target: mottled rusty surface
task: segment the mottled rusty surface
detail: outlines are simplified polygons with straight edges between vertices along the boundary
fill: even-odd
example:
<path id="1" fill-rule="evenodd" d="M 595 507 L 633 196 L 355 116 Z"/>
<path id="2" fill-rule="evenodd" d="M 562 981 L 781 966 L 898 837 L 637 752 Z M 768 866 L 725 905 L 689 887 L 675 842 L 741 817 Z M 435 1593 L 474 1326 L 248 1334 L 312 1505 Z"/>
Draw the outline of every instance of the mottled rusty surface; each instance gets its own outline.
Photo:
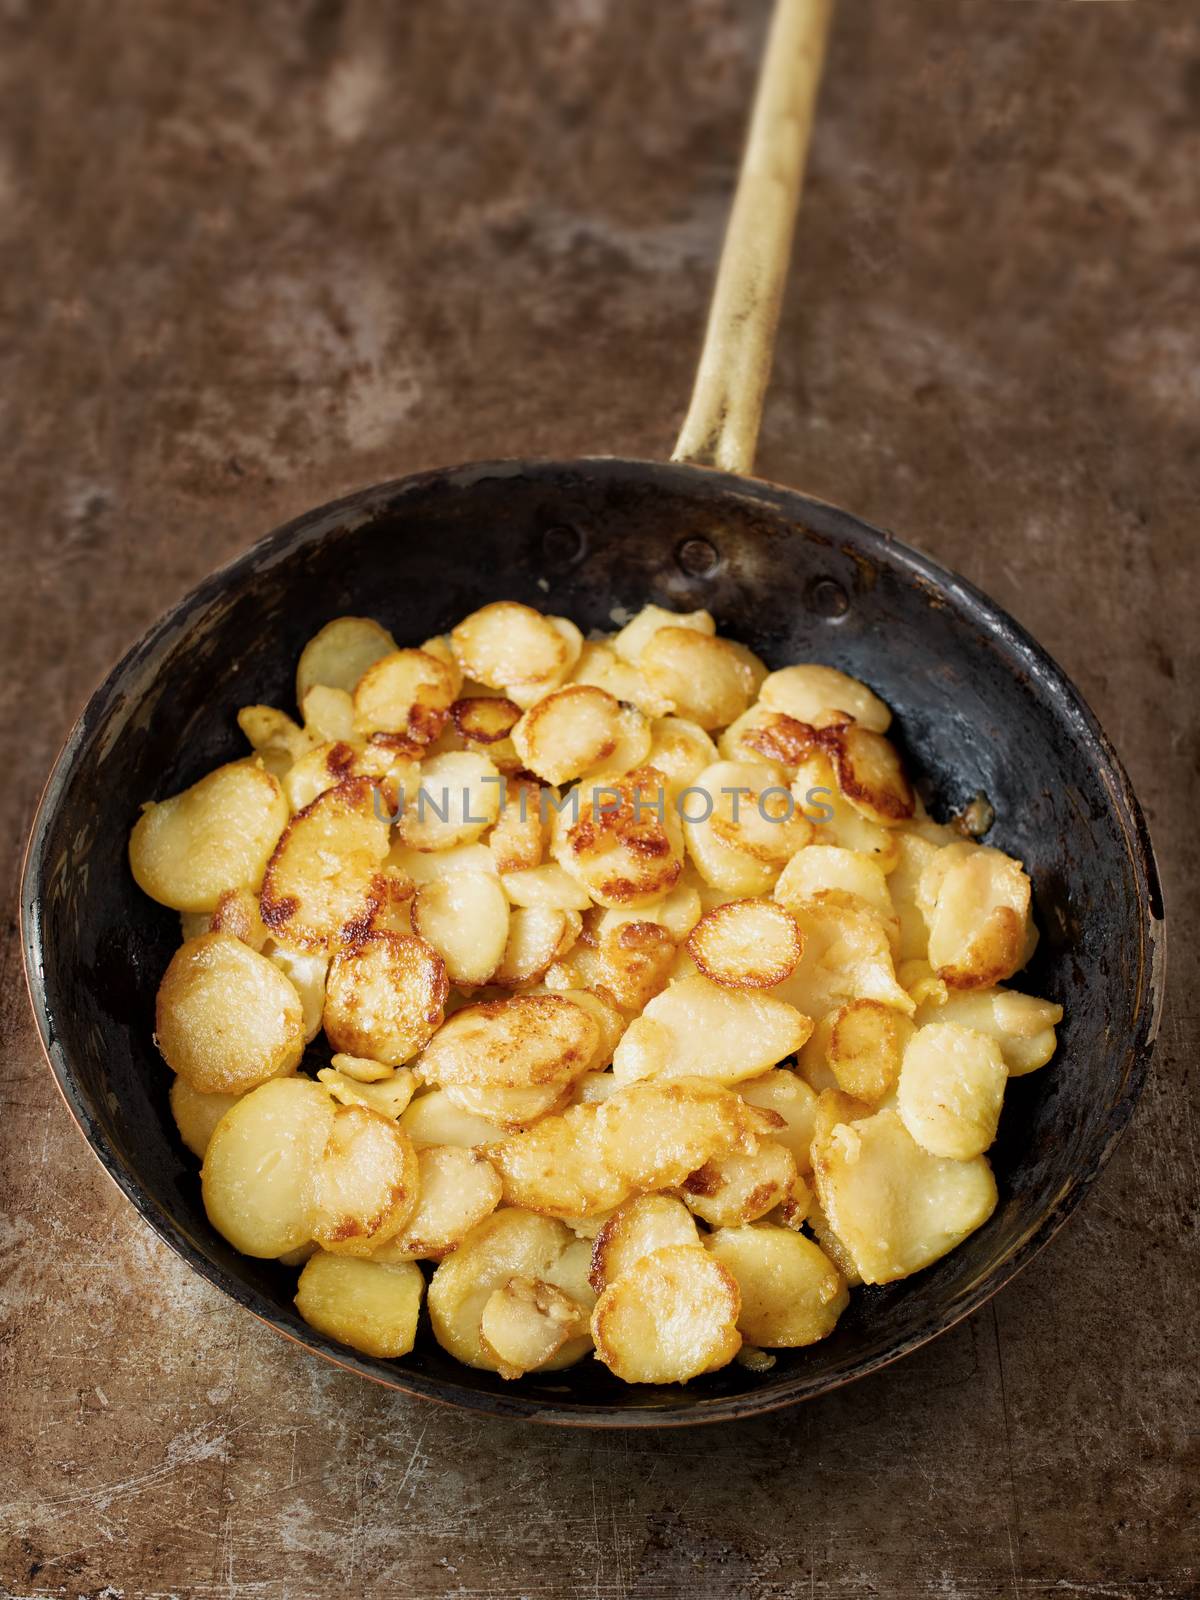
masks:
<path id="1" fill-rule="evenodd" d="M 809 1407 L 721 1431 L 633 1438 L 551 1434 L 476 1421 L 374 1390 L 290 1348 L 189 1276 L 107 1184 L 58 1103 L 28 1020 L 11 913 L 2 960 L 1 1586 L 16 1595 L 532 1597 L 637 1597 L 1193 1595 L 1200 1580 L 1195 1497 L 1198 1460 L 1195 1038 L 1200 851 L 1192 816 L 1200 773 L 1197 485 L 1200 29 L 1193 6 L 844 0 L 836 28 L 759 467 L 892 527 L 969 575 L 1026 623 L 1075 676 L 1125 757 L 1151 816 L 1172 916 L 1172 988 L 1153 1080 L 1120 1152 L 1068 1231 L 988 1310 L 893 1370 Z M 243 8 L 196 0 L 9 0 L 0 10 L 4 569 L 0 606 L 4 872 L 13 905 L 20 839 L 52 754 L 95 679 L 168 601 L 261 530 L 344 489 L 443 461 L 519 453 L 665 453 L 687 396 L 764 10 L 735 0 L 272 1 Z"/>

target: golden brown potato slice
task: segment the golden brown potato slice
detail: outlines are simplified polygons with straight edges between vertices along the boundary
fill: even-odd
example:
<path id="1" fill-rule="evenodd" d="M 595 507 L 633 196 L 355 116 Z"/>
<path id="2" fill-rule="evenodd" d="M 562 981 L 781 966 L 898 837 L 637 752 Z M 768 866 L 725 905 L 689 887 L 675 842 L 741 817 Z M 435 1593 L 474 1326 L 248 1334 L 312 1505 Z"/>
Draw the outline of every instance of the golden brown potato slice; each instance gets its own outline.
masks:
<path id="1" fill-rule="evenodd" d="M 668 894 L 650 906 L 613 908 L 603 910 L 595 924 L 596 937 L 600 940 L 608 936 L 613 928 L 628 922 L 653 922 L 662 926 L 676 944 L 685 940 L 700 919 L 704 909 L 700 890 L 696 883 L 685 878 Z"/>
<path id="2" fill-rule="evenodd" d="M 497 877 L 490 873 L 459 872 L 419 886 L 411 910 L 413 929 L 442 956 L 449 981 L 473 987 L 488 981 L 504 956 L 509 934 L 509 903 Z"/>
<path id="3" fill-rule="evenodd" d="M 683 869 L 683 837 L 679 818 L 665 791 L 665 779 L 654 768 L 645 767 L 621 774 L 603 774 L 583 781 L 565 799 L 570 803 L 554 817 L 552 828 L 553 850 L 558 863 L 602 905 L 620 907 L 653 903 L 671 891 L 679 880 Z"/>
<path id="4" fill-rule="evenodd" d="M 817 1195 L 822 1211 L 866 1283 L 886 1283 L 915 1273 L 945 1255 L 989 1218 L 998 1198 L 992 1172 L 983 1156 L 961 1161 L 934 1156 L 916 1143 L 895 1111 L 885 1110 L 852 1124 L 839 1123 L 814 1140 L 813 1153 Z"/>
<path id="5" fill-rule="evenodd" d="M 763 704 L 803 723 L 819 726 L 829 711 L 842 711 L 864 728 L 882 734 L 887 732 L 892 716 L 886 706 L 865 684 L 833 668 L 817 664 L 791 665 L 768 675 L 759 693 Z"/>
<path id="6" fill-rule="evenodd" d="M 885 874 L 890 873 L 898 861 L 900 828 L 886 827 L 868 818 L 843 795 L 828 755 L 823 749 L 802 758 L 791 785 L 792 792 L 803 812 L 814 824 L 814 842 L 839 846 L 872 856 Z"/>
<path id="7" fill-rule="evenodd" d="M 366 669 L 353 691 L 355 726 L 364 735 L 379 732 L 399 734 L 421 746 L 430 744 L 448 723 L 456 691 L 454 675 L 445 663 L 421 650 L 401 649 L 382 657 Z"/>
<path id="8" fill-rule="evenodd" d="M 802 937 L 793 916 L 779 904 L 761 898 L 727 902 L 705 913 L 688 938 L 687 948 L 701 973 L 708 979 L 725 987 L 753 989 L 770 987 L 786 979 L 799 963 L 803 947 Z"/>
<path id="9" fill-rule="evenodd" d="M 862 1286 L 863 1280 L 849 1252 L 833 1230 L 814 1193 L 811 1199 L 805 1219 L 805 1225 L 810 1231 L 824 1253 L 836 1266 L 850 1289 Z"/>
<path id="10" fill-rule="evenodd" d="M 647 1005 L 642 1015 L 630 1024 L 614 1054 L 614 1072 L 624 1083 L 641 1078 L 707 1078 L 728 1085 L 752 1078 L 799 1049 L 811 1032 L 811 1021 L 792 1006 L 769 995 L 723 988 L 697 974 L 679 979 Z"/>
<path id="11" fill-rule="evenodd" d="M 155 901 L 183 912 L 212 911 L 225 891 L 242 888 L 258 891 L 268 861 L 287 822 L 288 806 L 278 780 L 263 767 L 247 760 L 219 767 L 188 789 L 164 801 L 146 805 L 128 840 L 131 871 L 140 888 Z"/>
<path id="12" fill-rule="evenodd" d="M 790 1348 L 808 1346 L 829 1335 L 849 1301 L 846 1282 L 834 1262 L 813 1241 L 788 1229 L 762 1224 L 718 1229 L 705 1242 L 712 1255 L 732 1274 L 742 1295 L 738 1327 L 744 1338 L 759 1347 Z"/>
<path id="13" fill-rule="evenodd" d="M 517 1274 L 492 1292 L 483 1308 L 480 1320 L 480 1342 L 501 1377 L 510 1381 L 547 1366 L 569 1343 L 584 1340 L 590 1345 L 588 1313 L 565 1292 L 542 1279 Z"/>
<path id="14" fill-rule="evenodd" d="M 988 988 L 1016 972 L 1027 960 L 1031 924 L 1031 885 L 1019 862 L 990 847 L 963 844 L 946 847 L 924 870 L 917 890 L 930 928 L 928 954 L 931 965 L 951 988 L 965 989 Z"/>
<path id="15" fill-rule="evenodd" d="M 867 818 L 883 825 L 892 825 L 913 817 L 916 798 L 895 749 L 883 735 L 854 724 L 823 730 L 820 735 L 822 746 L 830 753 L 841 792 L 850 803 Z"/>
<path id="16" fill-rule="evenodd" d="M 823 1060 L 836 1087 L 860 1101 L 876 1105 L 892 1092 L 899 1079 L 904 1050 L 913 1032 L 912 1022 L 894 1007 L 870 999 L 851 1001 L 824 1017 L 805 1048 L 804 1065 L 812 1082 L 818 1075 L 812 1070 Z"/>
<path id="17" fill-rule="evenodd" d="M 501 881 L 511 903 L 516 907 L 529 908 L 544 908 L 581 912 L 590 909 L 592 902 L 587 889 L 554 861 L 525 870 L 503 872 Z"/>
<path id="18" fill-rule="evenodd" d="M 416 1056 L 434 1035 L 442 1021 L 448 988 L 444 962 L 426 941 L 414 935 L 381 931 L 370 933 L 352 948 L 336 956 L 329 969 L 324 1017 L 325 1032 L 335 1050 L 376 1060 L 388 1066 L 400 1066 Z"/>
<path id="19" fill-rule="evenodd" d="M 378 907 L 372 900 L 373 880 L 388 851 L 388 826 L 376 811 L 376 790 L 369 780 L 360 777 L 347 780 L 323 793 L 289 822 L 266 868 L 260 900 L 260 913 L 276 943 L 305 952 L 331 954 L 360 935 Z"/>
<path id="20" fill-rule="evenodd" d="M 426 852 L 412 849 L 400 843 L 393 843 L 388 858 L 388 865 L 416 886 L 441 879 L 457 872 L 480 872 L 496 874 L 495 862 L 487 845 L 477 841 L 437 852 Z"/>
<path id="21" fill-rule="evenodd" d="M 1038 1069 L 1052 1058 L 1057 1044 L 1055 1028 L 1063 1019 L 1063 1007 L 1010 989 L 998 988 L 971 992 L 955 991 L 938 1004 L 935 997 L 922 998 L 914 1021 L 921 1027 L 930 1022 L 953 1023 L 988 1034 L 998 1043 L 1009 1076 L 1019 1076 Z"/>
<path id="22" fill-rule="evenodd" d="M 338 1106 L 323 1152 L 313 1174 L 313 1238 L 327 1251 L 360 1256 L 368 1255 L 400 1231 L 416 1207 L 419 1179 L 416 1149 L 401 1128 L 384 1115 L 360 1105 Z"/>
<path id="23" fill-rule="evenodd" d="M 820 747 L 820 730 L 759 702 L 752 706 L 723 732 L 717 743 L 722 759 L 737 762 L 765 762 L 778 769 L 781 779 L 793 776 L 801 761 Z"/>
<path id="24" fill-rule="evenodd" d="M 470 751 L 450 752 L 430 757 L 421 765 L 419 786 L 415 795 L 407 796 L 402 814 L 395 826 L 401 843 L 417 851 L 438 852 L 473 842 L 496 822 L 501 806 L 503 778 L 491 761 L 485 756 Z"/>
<path id="25" fill-rule="evenodd" d="M 701 878 L 712 887 L 741 898 L 769 893 L 785 861 L 812 840 L 813 828 L 787 789 L 774 783 L 774 774 L 764 764 L 720 761 L 705 769 L 678 798 L 688 850 Z"/>
<path id="26" fill-rule="evenodd" d="M 700 1246 L 673 1246 L 643 1257 L 629 1272 L 605 1289 L 596 1302 L 591 1325 L 597 1356 L 617 1376 L 628 1383 L 680 1383 L 728 1364 L 742 1345 L 736 1326 L 742 1303 L 736 1281 L 724 1266 Z"/>
<path id="27" fill-rule="evenodd" d="M 659 716 L 651 724 L 651 743 L 645 762 L 664 775 L 669 796 L 674 798 L 696 781 L 700 774 L 718 760 L 717 748 L 706 732 L 698 724 L 676 716 Z"/>
<path id="28" fill-rule="evenodd" d="M 541 802 L 541 785 L 525 780 L 511 780 L 507 785 L 500 814 L 487 840 L 496 870 L 502 874 L 517 873 L 536 868 L 542 863 L 550 832 L 548 812 Z"/>
<path id="29" fill-rule="evenodd" d="M 688 613 L 676 613 L 652 604 L 646 606 L 608 642 L 618 656 L 633 663 L 638 662 L 644 649 L 656 632 L 665 627 L 691 629 L 710 638 L 715 634 L 715 622 L 707 611 L 699 610 Z"/>
<path id="30" fill-rule="evenodd" d="M 535 980 L 574 943 L 581 925 L 579 913 L 543 907 L 515 908 L 508 916 L 508 936 L 501 960 L 490 976 L 490 983 L 503 987 L 517 987 Z"/>
<path id="31" fill-rule="evenodd" d="M 512 731 L 521 714 L 521 708 L 507 698 L 491 690 L 484 694 L 472 695 L 456 700 L 451 708 L 452 730 L 448 729 L 447 734 L 453 733 L 455 742 L 447 748 L 463 748 L 487 756 L 501 773 L 514 774 L 520 771 L 522 764 L 512 740 Z"/>
<path id="32" fill-rule="evenodd" d="M 238 1100 L 238 1095 L 218 1093 L 202 1093 L 192 1088 L 186 1080 L 177 1076 L 172 1083 L 169 1098 L 171 1110 L 183 1143 L 194 1155 L 203 1160 L 213 1132 L 223 1116 Z"/>
<path id="33" fill-rule="evenodd" d="M 666 987 L 678 947 L 665 927 L 651 921 L 624 921 L 594 936 L 594 943 L 580 943 L 572 953 L 571 964 L 587 987 L 603 989 L 627 1014 L 636 1014 L 656 995 Z"/>
<path id="34" fill-rule="evenodd" d="M 939 847 L 906 828 L 895 832 L 898 854 L 897 864 L 886 880 L 890 898 L 899 922 L 898 960 L 906 961 L 927 957 L 929 931 L 925 916 L 918 899 L 918 888 L 922 874 L 938 853 Z"/>
<path id="35" fill-rule="evenodd" d="M 486 605 L 460 622 L 451 635 L 451 647 L 464 674 L 482 684 L 505 691 L 522 706 L 561 683 L 579 657 L 583 639 L 572 625 L 560 626 L 566 620 L 550 618 L 518 602 L 502 601 Z"/>
<path id="36" fill-rule="evenodd" d="M 982 1154 L 995 1140 L 1008 1075 L 998 1042 L 988 1034 L 952 1023 L 936 1022 L 919 1029 L 906 1046 L 899 1080 L 897 1108 L 907 1130 L 922 1147 L 933 1154 L 963 1161 Z"/>
<path id="37" fill-rule="evenodd" d="M 419 771 L 417 760 L 422 747 L 402 737 L 380 733 L 366 739 L 339 740 L 317 745 L 298 759 L 282 779 L 291 812 L 297 813 L 310 806 L 317 796 L 353 778 L 370 779 L 379 790 L 379 800 L 374 806 L 375 813 L 386 821 L 397 815 L 402 808 L 405 796 L 416 793 Z"/>
<path id="38" fill-rule="evenodd" d="M 781 1118 L 784 1124 L 770 1135 L 790 1150 L 801 1174 L 807 1175 L 811 1170 L 810 1148 L 815 1128 L 817 1095 L 813 1088 L 793 1070 L 783 1068 L 773 1070 L 738 1085 L 738 1094 L 747 1104 L 773 1112 Z"/>
<path id="39" fill-rule="evenodd" d="M 461 696 L 463 688 L 463 675 L 453 652 L 448 635 L 436 635 L 424 641 L 420 647 L 425 653 L 433 656 L 444 664 L 451 671 L 455 697 Z"/>
<path id="40" fill-rule="evenodd" d="M 712 1227 L 734 1227 L 758 1220 L 791 1197 L 798 1178 L 797 1164 L 790 1150 L 784 1144 L 765 1138 L 753 1152 L 731 1151 L 713 1157 L 685 1180 L 681 1187 L 682 1198 L 692 1212 Z"/>
<path id="41" fill-rule="evenodd" d="M 257 897 L 246 888 L 226 890 L 219 899 L 209 921 L 207 931 L 226 933 L 238 939 L 256 951 L 261 952 L 270 935 L 260 916 Z"/>
<path id="42" fill-rule="evenodd" d="M 365 1081 L 346 1072 L 338 1065 L 353 1062 L 374 1067 L 382 1065 L 377 1063 L 361 1063 L 361 1058 L 335 1053 L 332 1066 L 318 1071 L 317 1078 L 339 1104 L 361 1106 L 379 1113 L 394 1121 L 399 1119 L 411 1101 L 416 1087 L 415 1075 L 407 1068 L 386 1072 L 383 1078 Z"/>
<path id="43" fill-rule="evenodd" d="M 394 1237 L 373 1254 L 373 1259 L 391 1262 L 414 1259 L 440 1260 L 458 1245 L 468 1233 L 496 1209 L 500 1201 L 502 1188 L 498 1174 L 482 1153 L 455 1145 L 423 1147 L 417 1154 L 419 1174 L 417 1206 L 405 1225 Z"/>
<path id="44" fill-rule="evenodd" d="M 413 1263 L 388 1264 L 319 1252 L 311 1257 L 300 1276 L 295 1302 L 304 1320 L 318 1331 L 370 1356 L 395 1359 L 408 1353 L 414 1346 L 424 1282 L 421 1272 Z"/>
<path id="45" fill-rule="evenodd" d="M 168 967 L 157 994 L 155 1038 L 166 1063 L 200 1093 L 242 1094 L 267 1080 L 293 1072 L 305 1048 L 301 1000 L 291 984 L 271 961 L 227 933 L 209 933 L 180 946 Z"/>
<path id="46" fill-rule="evenodd" d="M 803 957 L 793 974 L 772 992 L 816 1020 L 853 999 L 875 999 L 910 1015 L 914 1007 L 912 999 L 897 981 L 887 932 L 879 918 L 867 911 L 821 901 L 811 901 L 790 906 L 804 937 Z"/>
<path id="47" fill-rule="evenodd" d="M 689 627 L 667 626 L 656 629 L 641 651 L 637 663 L 652 689 L 671 702 L 679 715 L 706 730 L 722 728 L 746 711 L 757 690 L 758 673 L 751 653 L 725 639 L 708 636 Z"/>
<path id="48" fill-rule="evenodd" d="M 301 1247 L 312 1237 L 314 1177 L 334 1120 L 334 1103 L 320 1086 L 302 1078 L 287 1078 L 266 1083 L 237 1101 L 216 1125 L 206 1150 L 202 1172 L 202 1193 L 207 1216 L 219 1233 L 245 1255 L 273 1259 Z"/>
<path id="49" fill-rule="evenodd" d="M 661 717 L 672 709 L 669 700 L 651 687 L 635 663 L 619 655 L 610 645 L 596 642 L 585 642 L 572 676 L 574 683 L 603 689 L 616 700 L 635 707 L 647 718 Z"/>
<path id="50" fill-rule="evenodd" d="M 416 1069 L 427 1083 L 515 1089 L 549 1085 L 561 1087 L 590 1067 L 599 1036 L 598 1024 L 586 1011 L 561 995 L 523 995 L 505 999 L 481 1002 L 458 1011 L 441 1028 L 420 1057 Z"/>
<path id="51" fill-rule="evenodd" d="M 362 675 L 373 663 L 397 648 L 390 633 L 373 620 L 359 617 L 339 617 L 327 624 L 308 642 L 300 656 L 296 679 L 296 703 L 301 707 L 313 686 L 323 685 L 352 693 Z"/>
<path id="52" fill-rule="evenodd" d="M 525 767 L 550 784 L 560 785 L 573 780 L 613 755 L 621 732 L 621 705 L 603 689 L 575 684 L 552 692 L 528 709 L 513 729 L 513 743 Z"/>
<path id="53" fill-rule="evenodd" d="M 685 1205 L 675 1196 L 647 1193 L 623 1203 L 604 1223 L 594 1239 L 588 1280 L 597 1295 L 609 1284 L 630 1272 L 639 1260 L 660 1249 L 672 1246 L 695 1246 L 701 1243 L 695 1221 Z"/>
<path id="54" fill-rule="evenodd" d="M 504 1139 L 506 1131 L 498 1125 L 468 1113 L 450 1097 L 445 1090 L 437 1089 L 417 1095 L 401 1117 L 401 1126 L 418 1150 L 431 1146 L 452 1145 L 470 1149 L 493 1144 Z"/>

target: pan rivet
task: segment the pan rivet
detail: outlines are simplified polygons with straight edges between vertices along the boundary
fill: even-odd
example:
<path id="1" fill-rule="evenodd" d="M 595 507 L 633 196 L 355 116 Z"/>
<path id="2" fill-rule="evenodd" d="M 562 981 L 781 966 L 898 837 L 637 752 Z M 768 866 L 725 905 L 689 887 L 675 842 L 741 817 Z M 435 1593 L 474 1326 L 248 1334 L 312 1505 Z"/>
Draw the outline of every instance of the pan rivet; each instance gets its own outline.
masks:
<path id="1" fill-rule="evenodd" d="M 585 536 L 577 529 L 566 524 L 550 526 L 542 534 L 542 550 L 543 558 L 547 564 L 560 569 L 573 565 L 581 559 L 585 550 Z"/>
<path id="2" fill-rule="evenodd" d="M 822 577 L 814 580 L 809 586 L 808 599 L 810 607 L 816 614 L 827 619 L 835 620 L 844 616 L 849 608 L 849 598 L 843 586 L 835 579 L 828 577 Z"/>
<path id="3" fill-rule="evenodd" d="M 700 537 L 692 537 L 683 541 L 677 549 L 676 558 L 678 564 L 684 573 L 692 577 L 701 578 L 712 576 L 720 565 L 720 555 L 707 539 Z"/>

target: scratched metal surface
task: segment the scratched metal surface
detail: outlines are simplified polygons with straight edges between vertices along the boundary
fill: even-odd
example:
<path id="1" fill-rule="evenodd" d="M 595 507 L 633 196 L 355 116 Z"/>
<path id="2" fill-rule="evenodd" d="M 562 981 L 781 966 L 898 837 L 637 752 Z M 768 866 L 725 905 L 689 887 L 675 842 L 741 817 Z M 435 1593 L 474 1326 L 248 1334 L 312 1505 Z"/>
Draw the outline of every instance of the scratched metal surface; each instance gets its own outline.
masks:
<path id="1" fill-rule="evenodd" d="M 0 1113 L 0 1590 L 14 1595 L 379 1596 L 406 1600 L 631 1597 L 1191 1595 L 1197 1590 L 1196 906 L 1200 861 L 1192 815 L 1200 770 L 1197 491 L 1200 25 L 1191 6 L 845 0 L 837 25 L 760 459 L 761 472 L 846 504 L 959 567 L 1028 625 L 1076 677 L 1127 761 L 1155 829 L 1172 921 L 1172 984 L 1156 1068 L 1130 1134 L 1076 1221 L 996 1303 L 898 1368 L 807 1408 L 724 1430 L 631 1439 L 551 1434 L 480 1422 L 374 1390 L 289 1348 L 188 1275 L 110 1188 L 58 1104 L 27 1017 L 11 911 L 3 953 Z M 764 8 L 732 0 L 514 0 L 395 6 L 300 0 L 224 9 L 199 0 L 9 0 L 0 10 L 0 231 L 4 241 L 3 528 L 0 847 L 12 907 L 21 836 L 51 756 L 93 682 L 163 605 L 269 525 L 358 484 L 445 461 L 510 453 L 664 452 L 687 394 Z"/>

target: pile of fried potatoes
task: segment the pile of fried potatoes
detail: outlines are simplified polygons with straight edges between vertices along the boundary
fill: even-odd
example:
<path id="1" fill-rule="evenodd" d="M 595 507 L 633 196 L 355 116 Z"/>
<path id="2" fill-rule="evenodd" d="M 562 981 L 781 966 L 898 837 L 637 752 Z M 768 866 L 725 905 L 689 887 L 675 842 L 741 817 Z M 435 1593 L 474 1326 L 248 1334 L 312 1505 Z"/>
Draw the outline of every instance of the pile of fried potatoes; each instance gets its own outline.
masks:
<path id="1" fill-rule="evenodd" d="M 184 1144 L 202 1161 L 203 1200 L 213 1225 L 240 1252 L 301 1267 L 295 1304 L 312 1327 L 373 1357 L 400 1357 L 412 1349 L 424 1298 L 434 1338 L 459 1361 L 511 1379 L 594 1356 L 627 1383 L 681 1383 L 738 1359 L 755 1371 L 831 1333 L 855 1285 L 893 1282 L 939 1259 L 989 1218 L 998 1196 L 988 1160 L 1008 1079 L 1050 1061 L 1062 1008 L 1004 986 L 1033 952 L 1030 883 L 1019 861 L 928 818 L 887 736 L 891 712 L 867 686 L 824 664 L 769 670 L 744 646 L 717 636 L 711 615 L 646 608 L 613 635 L 586 641 L 571 621 L 501 600 L 413 649 L 367 618 L 334 619 L 302 651 L 295 686 L 300 719 L 260 704 L 237 713 L 251 753 L 142 811 L 129 840 L 131 871 L 146 894 L 181 913 L 183 939 L 157 991 L 156 1044 L 174 1075 L 170 1103 Z"/>

